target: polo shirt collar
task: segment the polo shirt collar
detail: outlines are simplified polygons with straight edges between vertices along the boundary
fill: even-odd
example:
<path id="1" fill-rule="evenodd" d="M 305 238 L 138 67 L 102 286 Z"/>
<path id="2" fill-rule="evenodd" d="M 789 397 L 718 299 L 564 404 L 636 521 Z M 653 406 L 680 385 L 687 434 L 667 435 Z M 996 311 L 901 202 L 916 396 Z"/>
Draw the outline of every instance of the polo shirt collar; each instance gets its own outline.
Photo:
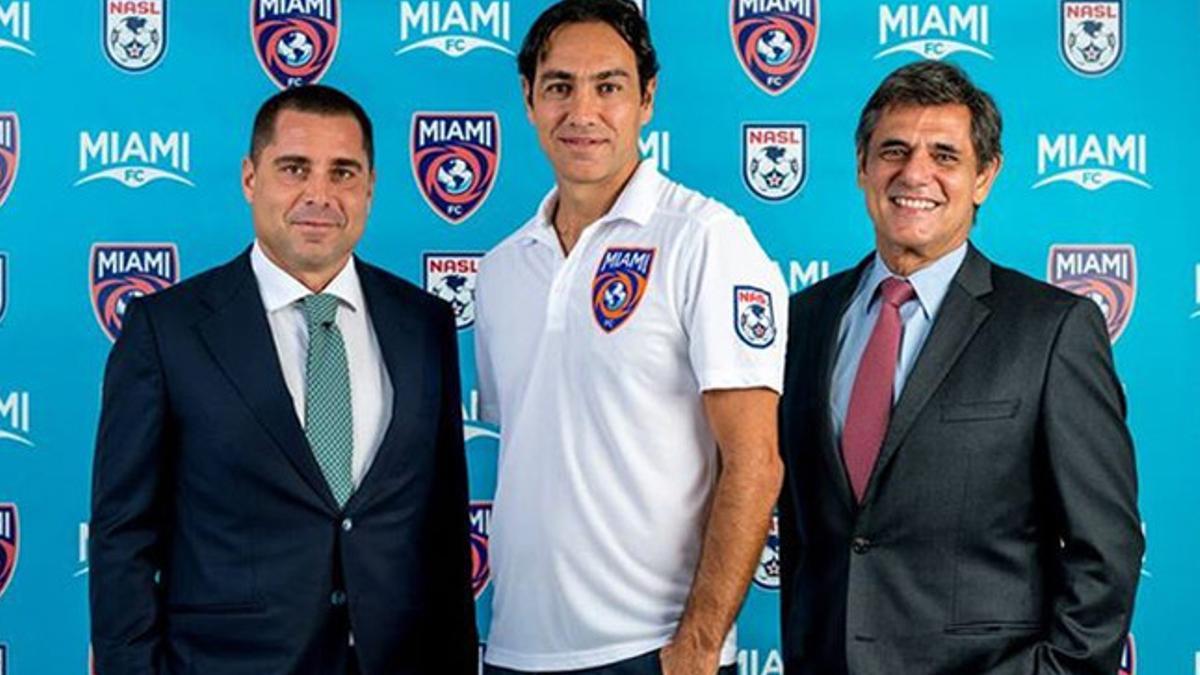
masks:
<path id="1" fill-rule="evenodd" d="M 609 211 L 597 221 L 596 225 L 622 221 L 633 223 L 640 226 L 648 225 L 657 207 L 664 177 L 657 171 L 653 159 L 644 159 L 640 163 Z M 552 216 L 557 202 L 558 190 L 557 186 L 549 191 L 542 200 L 533 219 L 523 229 L 521 240 L 528 242 L 540 242 L 558 246 L 558 238 L 553 226 Z"/>

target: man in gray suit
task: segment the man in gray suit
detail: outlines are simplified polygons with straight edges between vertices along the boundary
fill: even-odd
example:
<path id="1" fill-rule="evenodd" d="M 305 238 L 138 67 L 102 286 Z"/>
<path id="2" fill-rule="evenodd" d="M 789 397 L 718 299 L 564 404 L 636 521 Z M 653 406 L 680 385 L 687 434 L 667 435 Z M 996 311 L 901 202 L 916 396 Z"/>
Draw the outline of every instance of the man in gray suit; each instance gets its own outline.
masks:
<path id="1" fill-rule="evenodd" d="M 793 297 L 780 440 L 787 476 L 781 499 L 782 594 L 784 654 L 788 675 L 1115 673 L 1129 623 L 1143 549 L 1131 439 L 1124 422 L 1125 402 L 1114 371 L 1104 319 L 1094 303 L 992 263 L 968 241 L 971 228 L 1001 166 L 1001 118 L 990 96 L 975 87 L 959 68 L 935 61 L 904 66 L 887 77 L 863 109 L 857 132 L 858 178 L 875 231 L 876 250 L 859 264 Z"/>

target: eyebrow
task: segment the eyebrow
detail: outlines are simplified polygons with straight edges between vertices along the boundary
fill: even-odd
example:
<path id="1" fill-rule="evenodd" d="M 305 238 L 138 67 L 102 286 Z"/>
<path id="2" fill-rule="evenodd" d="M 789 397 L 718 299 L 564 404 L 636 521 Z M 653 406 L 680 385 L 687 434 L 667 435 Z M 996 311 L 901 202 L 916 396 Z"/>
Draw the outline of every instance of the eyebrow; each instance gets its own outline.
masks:
<path id="1" fill-rule="evenodd" d="M 300 155 L 283 155 L 272 160 L 275 166 L 281 166 L 289 164 L 293 164 L 312 165 L 312 160 L 307 157 Z M 360 171 L 363 170 L 363 165 L 360 161 L 350 158 L 337 158 L 332 161 L 333 166 L 340 168 L 353 168 Z"/>
<path id="2" fill-rule="evenodd" d="M 577 79 L 575 75 L 568 71 L 557 69 L 544 71 L 538 78 L 543 81 L 573 81 Z M 620 68 L 612 68 L 592 75 L 590 79 L 594 81 L 604 81 L 622 77 L 627 78 L 631 77 L 630 73 L 624 69 Z"/>

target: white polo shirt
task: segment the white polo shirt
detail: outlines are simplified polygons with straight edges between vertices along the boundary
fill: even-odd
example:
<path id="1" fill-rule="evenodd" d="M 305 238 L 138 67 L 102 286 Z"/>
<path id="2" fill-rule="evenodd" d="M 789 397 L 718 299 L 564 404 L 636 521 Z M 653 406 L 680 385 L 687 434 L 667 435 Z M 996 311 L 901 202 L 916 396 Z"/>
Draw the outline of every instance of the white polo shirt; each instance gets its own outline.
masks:
<path id="1" fill-rule="evenodd" d="M 702 408 L 701 392 L 711 389 L 767 387 L 782 392 L 787 298 L 780 272 L 761 249 L 746 222 L 722 204 L 668 180 L 643 161 L 608 214 L 585 229 L 571 253 L 565 257 L 550 220 L 556 197 L 552 191 L 529 222 L 483 257 L 476 282 L 476 355 L 482 417 L 501 426 L 500 456 L 489 543 L 494 589 L 492 621 L 485 662 L 519 670 L 571 670 L 608 664 L 659 648 L 670 640 L 683 613 L 699 558 L 703 530 L 718 469 L 718 452 Z M 731 631 L 722 649 L 722 665 L 735 662 L 735 634 Z"/>

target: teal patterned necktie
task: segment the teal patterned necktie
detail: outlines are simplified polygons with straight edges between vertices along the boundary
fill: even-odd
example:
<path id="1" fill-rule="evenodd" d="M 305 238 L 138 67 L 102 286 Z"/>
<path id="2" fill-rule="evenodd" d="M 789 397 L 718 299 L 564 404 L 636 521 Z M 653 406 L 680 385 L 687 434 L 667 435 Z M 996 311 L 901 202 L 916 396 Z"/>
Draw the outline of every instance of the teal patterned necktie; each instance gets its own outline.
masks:
<path id="1" fill-rule="evenodd" d="M 353 434 L 351 396 L 347 360 L 343 338 L 335 322 L 339 299 L 329 293 L 306 296 L 302 301 L 309 337 L 306 368 L 305 433 L 317 461 L 339 506 L 344 506 L 353 490 L 352 475 Z"/>

